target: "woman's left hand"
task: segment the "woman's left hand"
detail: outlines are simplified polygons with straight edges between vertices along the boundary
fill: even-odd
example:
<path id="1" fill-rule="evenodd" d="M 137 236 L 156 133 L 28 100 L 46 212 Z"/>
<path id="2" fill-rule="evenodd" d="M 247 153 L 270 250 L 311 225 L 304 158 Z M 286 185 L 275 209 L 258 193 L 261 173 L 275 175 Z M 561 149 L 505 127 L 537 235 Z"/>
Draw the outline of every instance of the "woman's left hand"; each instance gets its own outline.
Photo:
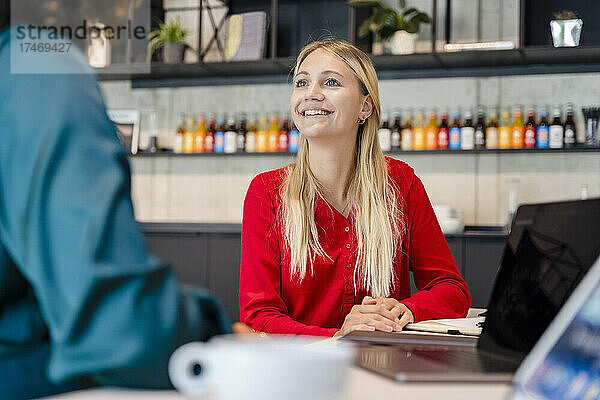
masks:
<path id="1" fill-rule="evenodd" d="M 414 323 L 414 316 L 409 308 L 397 300 L 393 298 L 379 297 L 375 299 L 369 296 L 365 296 L 363 300 L 363 304 L 372 304 L 383 305 L 386 309 L 390 311 L 400 319 L 399 326 L 402 328 L 397 331 L 401 331 L 403 327 L 410 323 Z"/>

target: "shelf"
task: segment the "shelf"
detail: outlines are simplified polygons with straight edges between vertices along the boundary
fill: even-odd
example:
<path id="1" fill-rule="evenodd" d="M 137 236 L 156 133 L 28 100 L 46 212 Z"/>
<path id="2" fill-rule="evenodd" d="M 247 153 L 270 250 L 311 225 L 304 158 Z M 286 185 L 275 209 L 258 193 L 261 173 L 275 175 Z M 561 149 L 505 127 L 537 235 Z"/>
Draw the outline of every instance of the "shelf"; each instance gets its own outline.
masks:
<path id="1" fill-rule="evenodd" d="M 106 81 L 117 80 L 132 80 L 132 87 L 167 87 L 190 86 L 221 85 L 247 83 L 285 83 L 294 60 L 286 58 L 266 59 L 254 61 L 241 61 L 187 64 L 173 64 L 153 63 L 150 68 L 151 73 L 139 73 L 139 71 L 148 65 L 133 65 L 129 68 L 118 65 L 97 69 L 100 80 Z"/>
<path id="2" fill-rule="evenodd" d="M 600 46 L 585 46 L 573 48 L 553 48 L 546 45 L 510 50 L 471 51 L 439 53 L 423 53 L 406 55 L 371 56 L 380 79 L 407 79 L 447 77 L 474 77 L 566 73 L 600 72 Z M 185 64 L 152 64 L 150 73 L 139 73 L 148 66 L 143 64 L 129 66 L 115 65 L 97 70 L 101 80 L 131 80 L 133 88 L 197 86 L 239 84 L 284 83 L 289 82 L 294 59 L 285 57 L 243 62 L 228 62 Z"/>
<path id="3" fill-rule="evenodd" d="M 142 151 L 130 156 L 135 157 L 237 157 L 260 156 L 295 156 L 295 153 L 285 152 L 257 152 L 247 153 L 246 152 L 230 153 L 174 153 L 170 151 L 162 151 L 154 153 Z"/>
<path id="4" fill-rule="evenodd" d="M 584 147 L 580 147 L 553 149 L 493 149 L 471 150 L 432 150 L 410 151 L 395 151 L 383 152 L 387 155 L 401 155 L 444 154 L 459 154 L 463 155 L 468 154 L 509 154 L 530 153 L 545 154 L 568 153 L 593 152 L 600 152 L 600 147 Z M 282 152 L 224 153 L 175 153 L 168 151 L 162 151 L 157 153 L 141 152 L 131 156 L 136 157 L 236 157 L 259 156 L 288 156 L 293 157 L 296 153 Z"/>

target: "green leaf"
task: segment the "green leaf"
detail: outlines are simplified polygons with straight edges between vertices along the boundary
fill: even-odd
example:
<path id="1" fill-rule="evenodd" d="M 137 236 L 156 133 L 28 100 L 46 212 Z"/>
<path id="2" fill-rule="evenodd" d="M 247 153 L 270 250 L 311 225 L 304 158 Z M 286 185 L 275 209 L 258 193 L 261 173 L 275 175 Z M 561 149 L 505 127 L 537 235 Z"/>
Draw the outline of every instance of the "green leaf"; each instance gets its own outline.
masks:
<path id="1" fill-rule="evenodd" d="M 412 7 L 404 10 L 403 11 L 402 16 L 404 17 L 412 13 L 419 12 L 416 8 Z"/>
<path id="2" fill-rule="evenodd" d="M 362 22 L 358 29 L 358 36 L 361 38 L 365 37 L 371 32 L 370 27 L 370 21 L 368 20 L 366 20 Z"/>

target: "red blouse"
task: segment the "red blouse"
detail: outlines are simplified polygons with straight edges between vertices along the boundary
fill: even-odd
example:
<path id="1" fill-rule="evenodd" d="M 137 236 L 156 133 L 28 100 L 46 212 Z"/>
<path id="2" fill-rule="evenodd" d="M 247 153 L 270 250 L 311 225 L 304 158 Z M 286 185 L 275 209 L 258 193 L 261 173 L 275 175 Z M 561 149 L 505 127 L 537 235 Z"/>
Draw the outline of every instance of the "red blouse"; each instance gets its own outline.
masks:
<path id="1" fill-rule="evenodd" d="M 334 262 L 316 256 L 312 276 L 309 269 L 302 283 L 290 279 L 289 251 L 284 251 L 278 193 L 284 174 L 284 168 L 260 174 L 253 179 L 246 194 L 243 217 L 239 305 L 241 321 L 257 330 L 270 333 L 332 336 L 340 327 L 353 305 L 359 304 L 368 293 L 360 288 L 354 289 L 353 272 L 356 259 L 356 243 L 351 216 L 347 219 L 319 196 L 316 203 L 315 219 L 322 247 Z M 396 183 L 405 202 L 406 232 L 399 257 L 395 259 L 396 277 L 394 288 L 390 296 L 399 300 L 411 310 L 417 322 L 428 319 L 464 317 L 470 305 L 470 296 L 465 282 L 459 274 L 422 183 L 415 175 L 413 169 L 403 162 L 386 157 L 389 172 Z M 414 280 L 419 292 L 411 296 L 409 271 L 413 272 Z"/>

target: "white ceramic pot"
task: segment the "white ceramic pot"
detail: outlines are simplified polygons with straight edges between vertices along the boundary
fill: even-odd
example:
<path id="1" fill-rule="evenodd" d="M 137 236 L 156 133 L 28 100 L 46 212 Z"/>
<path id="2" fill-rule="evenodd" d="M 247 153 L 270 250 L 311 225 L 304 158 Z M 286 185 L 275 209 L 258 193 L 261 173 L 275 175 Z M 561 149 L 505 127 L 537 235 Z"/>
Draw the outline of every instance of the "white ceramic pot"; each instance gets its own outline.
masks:
<path id="1" fill-rule="evenodd" d="M 384 47 L 386 51 L 391 54 L 397 55 L 404 54 L 410 54 L 415 53 L 417 37 L 418 37 L 418 33 L 409 33 L 405 31 L 401 30 L 394 33 L 394 35 L 389 40 L 384 43 Z"/>
<path id="2" fill-rule="evenodd" d="M 444 234 L 453 234 L 462 233 L 464 230 L 464 218 L 462 210 L 456 209 L 446 205 L 437 205 L 433 207 L 433 208 L 439 224 Z"/>
<path id="3" fill-rule="evenodd" d="M 581 19 L 572 19 L 570 20 L 552 20 L 550 24 L 553 42 L 554 47 L 572 47 L 579 46 L 583 22 Z"/>

